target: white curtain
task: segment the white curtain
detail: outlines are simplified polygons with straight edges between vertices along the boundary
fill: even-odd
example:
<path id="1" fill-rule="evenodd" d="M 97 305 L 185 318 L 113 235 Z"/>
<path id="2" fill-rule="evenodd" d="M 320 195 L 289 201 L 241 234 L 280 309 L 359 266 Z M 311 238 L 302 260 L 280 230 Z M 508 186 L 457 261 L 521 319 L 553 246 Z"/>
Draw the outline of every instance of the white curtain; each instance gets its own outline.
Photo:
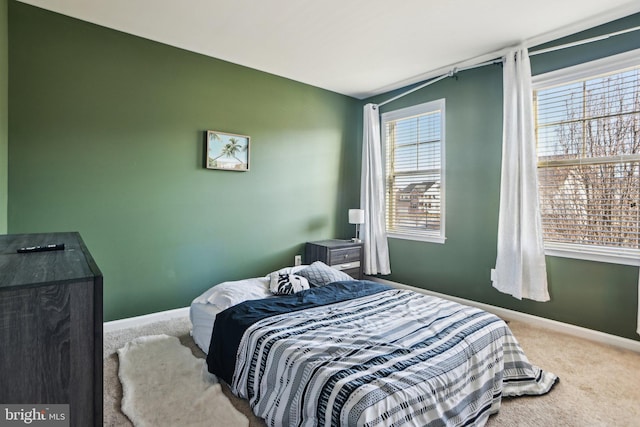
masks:
<path id="1" fill-rule="evenodd" d="M 639 270 L 638 289 L 638 311 L 637 316 L 638 314 L 637 325 L 637 333 L 640 334 L 640 267 Z"/>
<path id="2" fill-rule="evenodd" d="M 536 160 L 530 61 L 526 47 L 506 54 L 503 70 L 503 87 L 504 95 L 502 164 L 496 268 L 491 271 L 493 286 L 500 291 L 511 295 L 518 299 L 526 298 L 538 301 L 548 301 L 549 299 L 538 195 Z"/>
<path id="3" fill-rule="evenodd" d="M 363 138 L 361 184 L 361 207 L 365 212 L 365 221 L 361 228 L 361 236 L 364 246 L 364 273 L 369 275 L 376 274 L 390 274 L 390 266 L 385 221 L 384 178 L 383 174 L 381 148 L 379 114 L 376 104 L 366 104 L 363 110 Z"/>

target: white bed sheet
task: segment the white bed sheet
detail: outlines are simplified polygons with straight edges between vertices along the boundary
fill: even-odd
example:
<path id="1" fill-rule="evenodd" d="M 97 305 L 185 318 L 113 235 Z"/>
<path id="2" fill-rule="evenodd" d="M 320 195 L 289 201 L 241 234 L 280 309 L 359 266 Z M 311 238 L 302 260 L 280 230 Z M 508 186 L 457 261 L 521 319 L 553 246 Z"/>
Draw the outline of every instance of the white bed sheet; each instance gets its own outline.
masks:
<path id="1" fill-rule="evenodd" d="M 222 311 L 214 305 L 205 303 L 194 302 L 190 305 L 190 318 L 192 325 L 192 329 L 191 334 L 196 344 L 207 354 L 208 352 L 216 314 Z"/>

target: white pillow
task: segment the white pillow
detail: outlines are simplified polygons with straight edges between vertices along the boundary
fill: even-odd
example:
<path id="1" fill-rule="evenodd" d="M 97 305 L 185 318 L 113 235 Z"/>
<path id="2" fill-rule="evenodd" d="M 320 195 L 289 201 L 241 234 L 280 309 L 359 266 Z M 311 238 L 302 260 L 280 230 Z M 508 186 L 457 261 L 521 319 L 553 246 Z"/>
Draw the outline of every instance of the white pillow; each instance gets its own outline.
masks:
<path id="1" fill-rule="evenodd" d="M 200 303 L 211 304 L 222 310 L 248 300 L 262 299 L 274 296 L 269 289 L 269 280 L 265 278 L 251 278 L 238 281 L 234 281 L 224 282 L 214 286 L 195 299 L 193 303 Z"/>

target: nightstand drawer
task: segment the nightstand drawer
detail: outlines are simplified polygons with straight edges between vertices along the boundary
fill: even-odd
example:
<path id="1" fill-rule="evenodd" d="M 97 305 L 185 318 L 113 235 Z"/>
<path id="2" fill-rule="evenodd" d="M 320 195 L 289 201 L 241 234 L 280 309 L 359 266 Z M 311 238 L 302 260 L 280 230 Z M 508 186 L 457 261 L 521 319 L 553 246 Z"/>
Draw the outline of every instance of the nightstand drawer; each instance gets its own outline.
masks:
<path id="1" fill-rule="evenodd" d="M 360 265 L 360 261 L 353 261 L 355 262 L 351 262 L 336 264 L 332 264 L 331 267 L 339 270 L 358 269 L 359 269 Z"/>
<path id="2" fill-rule="evenodd" d="M 360 247 L 351 247 L 353 248 L 335 249 L 330 250 L 330 265 L 334 266 L 336 264 L 345 263 L 355 261 L 360 261 Z"/>

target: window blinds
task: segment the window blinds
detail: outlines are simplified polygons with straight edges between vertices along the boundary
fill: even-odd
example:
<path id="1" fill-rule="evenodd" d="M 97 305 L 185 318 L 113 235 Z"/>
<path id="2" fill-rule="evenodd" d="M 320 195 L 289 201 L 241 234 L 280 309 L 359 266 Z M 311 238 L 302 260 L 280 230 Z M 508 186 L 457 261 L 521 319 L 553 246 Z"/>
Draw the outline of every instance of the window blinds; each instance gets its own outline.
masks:
<path id="1" fill-rule="evenodd" d="M 607 247 L 634 252 L 640 249 L 640 66 L 618 72 L 537 90 L 534 94 L 536 107 L 539 189 L 544 236 L 546 242 Z"/>
<path id="2" fill-rule="evenodd" d="M 442 236 L 442 183 L 441 174 L 443 141 L 442 128 L 443 111 L 439 108 L 426 113 L 386 120 L 383 116 L 383 129 L 386 145 L 386 221 L 387 231 L 415 237 Z"/>

